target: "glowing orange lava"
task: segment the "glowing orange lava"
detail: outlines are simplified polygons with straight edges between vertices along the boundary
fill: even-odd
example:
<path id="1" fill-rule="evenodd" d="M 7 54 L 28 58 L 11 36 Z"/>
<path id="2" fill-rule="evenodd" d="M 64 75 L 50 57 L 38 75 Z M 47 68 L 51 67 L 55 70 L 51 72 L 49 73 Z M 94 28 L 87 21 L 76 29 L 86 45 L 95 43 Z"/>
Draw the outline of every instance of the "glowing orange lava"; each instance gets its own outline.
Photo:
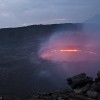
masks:
<path id="1" fill-rule="evenodd" d="M 70 50 L 65 49 L 67 50 L 60 50 L 58 51 L 65 52 L 79 52 L 81 50 L 73 49 L 75 50 L 69 49 Z"/>
<path id="2" fill-rule="evenodd" d="M 54 50 L 50 52 L 72 52 L 72 53 L 76 52 L 80 52 L 92 54 L 97 54 L 95 52 L 91 51 L 87 51 L 75 49 L 63 49 L 59 50 Z"/>

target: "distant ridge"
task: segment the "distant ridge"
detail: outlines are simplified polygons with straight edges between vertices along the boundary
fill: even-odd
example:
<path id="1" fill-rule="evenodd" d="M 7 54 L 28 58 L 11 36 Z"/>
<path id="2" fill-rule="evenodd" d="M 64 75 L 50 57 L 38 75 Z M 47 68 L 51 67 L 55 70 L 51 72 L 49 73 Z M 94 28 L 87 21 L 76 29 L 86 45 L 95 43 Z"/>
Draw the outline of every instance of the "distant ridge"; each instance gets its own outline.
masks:
<path id="1" fill-rule="evenodd" d="M 57 24 L 36 24 L 23 26 L 15 27 L 10 27 L 0 28 L 0 30 L 4 29 L 2 30 L 7 29 L 15 29 L 28 28 L 32 28 L 33 27 L 38 28 L 42 27 L 43 28 L 51 27 L 52 28 L 60 28 L 58 27 L 63 28 L 81 28 L 82 27 L 82 23 L 61 23 Z"/>

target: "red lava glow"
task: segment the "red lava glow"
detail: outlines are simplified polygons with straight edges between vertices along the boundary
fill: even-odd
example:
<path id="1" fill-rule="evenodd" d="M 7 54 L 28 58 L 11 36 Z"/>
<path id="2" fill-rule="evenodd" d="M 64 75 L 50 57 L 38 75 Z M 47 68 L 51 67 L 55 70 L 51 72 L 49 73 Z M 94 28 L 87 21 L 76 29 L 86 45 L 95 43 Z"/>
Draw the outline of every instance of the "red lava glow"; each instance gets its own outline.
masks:
<path id="1" fill-rule="evenodd" d="M 81 50 L 75 50 L 77 49 L 73 50 L 60 50 L 58 51 L 65 52 L 79 52 Z"/>
<path id="2" fill-rule="evenodd" d="M 50 52 L 58 52 L 56 51 L 61 52 L 65 52 L 74 53 L 77 52 L 75 53 L 81 52 L 85 53 L 96 54 L 95 52 L 91 51 L 86 51 L 74 49 L 63 49 L 59 50 L 54 50 Z"/>
<path id="3" fill-rule="evenodd" d="M 38 52 L 40 58 L 56 62 L 72 62 L 87 61 L 98 61 L 100 58 L 98 46 L 99 44 L 95 41 L 96 40 L 91 38 L 93 37 L 88 38 L 86 34 L 88 33 L 83 33 L 77 34 L 77 32 L 73 33 L 75 32 L 64 33 L 60 32 L 62 33 L 58 33 L 51 36 L 48 40 L 43 43 L 42 43 L 40 48 L 39 53 Z"/>
<path id="4" fill-rule="evenodd" d="M 73 52 L 71 53 L 77 52 L 81 52 L 93 54 L 97 54 L 95 52 L 91 51 L 84 51 L 75 49 L 73 50 L 58 50 L 61 52 Z"/>
<path id="5" fill-rule="evenodd" d="M 93 58 L 93 55 L 96 55 L 96 52 L 92 51 L 88 51 L 76 49 L 61 49 L 49 50 L 49 49 L 44 52 L 44 54 L 43 52 L 41 56 L 44 60 L 45 59 L 56 61 L 56 60 L 59 61 L 78 61 L 85 60 L 87 57 L 88 59 L 90 54 Z"/>

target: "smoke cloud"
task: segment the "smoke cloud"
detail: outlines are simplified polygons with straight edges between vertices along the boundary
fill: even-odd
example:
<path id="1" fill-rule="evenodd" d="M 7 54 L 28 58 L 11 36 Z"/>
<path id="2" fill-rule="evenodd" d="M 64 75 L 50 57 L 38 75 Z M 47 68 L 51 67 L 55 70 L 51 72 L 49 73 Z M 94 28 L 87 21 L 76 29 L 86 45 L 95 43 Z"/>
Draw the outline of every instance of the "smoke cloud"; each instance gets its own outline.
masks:
<path id="1" fill-rule="evenodd" d="M 58 31 L 54 33 L 50 38 L 49 36 L 49 39 L 42 43 L 41 44 L 40 48 L 38 53 L 40 58 L 48 60 L 55 62 L 71 62 L 88 61 L 97 61 L 100 57 L 98 48 L 99 49 L 98 45 L 99 47 L 99 39 L 98 41 L 97 36 L 93 37 L 95 36 L 89 33 L 89 32 L 84 29 L 83 31 L 62 31 L 58 32 Z"/>

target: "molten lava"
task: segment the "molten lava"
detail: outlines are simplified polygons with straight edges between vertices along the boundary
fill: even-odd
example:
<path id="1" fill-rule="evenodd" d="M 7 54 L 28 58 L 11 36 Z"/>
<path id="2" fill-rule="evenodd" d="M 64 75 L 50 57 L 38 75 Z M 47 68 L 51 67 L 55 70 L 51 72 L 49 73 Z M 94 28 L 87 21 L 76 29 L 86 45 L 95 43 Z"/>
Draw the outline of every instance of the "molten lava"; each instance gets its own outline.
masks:
<path id="1" fill-rule="evenodd" d="M 70 50 L 65 49 L 67 50 L 60 50 L 58 51 L 65 52 L 80 52 L 80 50 L 74 49 L 75 50 L 69 49 Z"/>
<path id="2" fill-rule="evenodd" d="M 59 50 L 53 50 L 50 52 L 67 52 L 72 53 L 77 52 L 75 53 L 80 52 L 85 53 L 96 54 L 96 52 L 90 51 L 81 50 L 75 49 L 63 49 Z"/>
<path id="3" fill-rule="evenodd" d="M 87 58 L 91 59 L 89 58 L 93 59 L 96 54 L 96 52 L 95 52 L 91 50 L 92 51 L 88 50 L 84 50 L 80 49 L 82 50 L 78 49 L 60 49 L 56 48 L 58 49 L 53 49 L 53 50 L 49 48 L 45 50 L 44 49 L 44 54 L 43 51 L 41 56 L 44 60 L 45 59 L 56 61 L 80 61 L 88 59 Z"/>

